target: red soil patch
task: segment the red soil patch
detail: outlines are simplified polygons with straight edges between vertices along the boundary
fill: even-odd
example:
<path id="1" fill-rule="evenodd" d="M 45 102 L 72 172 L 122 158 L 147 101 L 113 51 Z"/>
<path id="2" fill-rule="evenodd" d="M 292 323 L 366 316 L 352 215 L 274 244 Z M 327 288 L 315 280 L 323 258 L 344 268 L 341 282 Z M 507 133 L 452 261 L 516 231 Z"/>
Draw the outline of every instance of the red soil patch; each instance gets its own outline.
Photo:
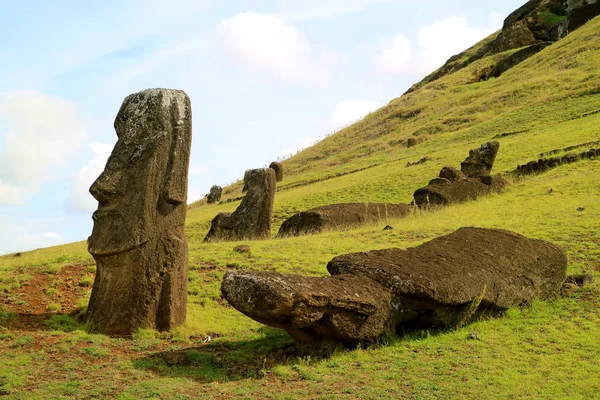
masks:
<path id="1" fill-rule="evenodd" d="M 79 286 L 85 276 L 89 282 L 93 282 L 94 273 L 90 272 L 89 265 L 67 265 L 55 274 L 42 273 L 38 268 L 26 268 L 25 271 L 31 275 L 32 279 L 22 284 L 20 288 L 11 290 L 0 295 L 0 302 L 6 310 L 16 313 L 18 317 L 11 324 L 11 328 L 19 330 L 38 330 L 45 327 L 44 321 L 52 315 L 59 314 L 73 314 L 76 310 L 79 299 L 84 298 L 91 289 L 91 285 Z M 60 311 L 47 310 L 50 304 L 60 304 Z"/>

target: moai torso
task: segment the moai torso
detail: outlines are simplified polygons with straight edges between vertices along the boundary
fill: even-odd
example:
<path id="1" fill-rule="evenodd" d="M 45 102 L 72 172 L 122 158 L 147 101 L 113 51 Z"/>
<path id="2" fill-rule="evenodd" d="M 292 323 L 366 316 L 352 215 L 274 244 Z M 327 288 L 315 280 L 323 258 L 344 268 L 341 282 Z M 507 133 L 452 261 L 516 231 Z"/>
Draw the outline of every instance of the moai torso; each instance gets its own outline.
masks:
<path id="1" fill-rule="evenodd" d="M 129 96 L 125 99 L 115 121 L 115 129 L 119 138 L 103 172 L 90 188 L 90 192 L 99 201 L 98 210 L 93 214 L 94 226 L 87 248 L 97 262 L 97 272 L 86 317 L 95 331 L 112 334 L 128 334 L 137 328 L 154 328 L 166 330 L 185 321 L 187 298 L 187 246 L 184 231 L 186 213 L 187 181 L 191 139 L 191 106 L 188 96 L 183 91 L 164 89 L 149 89 Z"/>

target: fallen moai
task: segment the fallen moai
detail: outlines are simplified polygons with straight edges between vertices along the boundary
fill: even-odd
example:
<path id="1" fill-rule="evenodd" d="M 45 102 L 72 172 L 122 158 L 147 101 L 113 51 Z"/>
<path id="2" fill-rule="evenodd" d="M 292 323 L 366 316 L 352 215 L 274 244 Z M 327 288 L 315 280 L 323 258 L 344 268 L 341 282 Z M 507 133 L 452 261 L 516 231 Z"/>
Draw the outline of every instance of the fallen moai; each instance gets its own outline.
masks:
<path id="1" fill-rule="evenodd" d="M 339 229 L 359 226 L 368 223 L 375 223 L 379 221 L 390 219 L 402 218 L 406 216 L 410 213 L 412 208 L 405 204 L 373 203 L 346 203 L 344 204 L 335 204 L 314 208 L 294 215 L 283 222 L 278 233 L 277 237 L 297 236 L 302 235 L 319 233 L 325 230 Z"/>
<path id="2" fill-rule="evenodd" d="M 437 328 L 458 326 L 481 316 L 494 316 L 511 307 L 530 304 L 535 298 L 548 299 L 559 295 L 566 276 L 567 261 L 565 253 L 557 246 L 548 242 L 528 238 L 505 230 L 472 228 L 463 228 L 408 250 L 391 249 L 350 254 L 336 257 L 326 267 L 333 276 L 320 278 L 252 271 L 227 272 L 221 286 L 224 298 L 233 306 L 246 315 L 262 323 L 284 329 L 296 340 L 307 343 L 332 342 L 354 343 L 374 340 L 403 328 Z"/>
<path id="3" fill-rule="evenodd" d="M 151 328 L 168 330 L 184 322 L 186 317 L 188 273 L 187 244 L 184 229 L 186 213 L 187 181 L 192 129 L 190 100 L 183 91 L 164 89 L 150 89 L 128 96 L 124 101 L 115 120 L 115 128 L 118 140 L 102 173 L 90 188 L 90 193 L 100 202 L 97 211 L 93 214 L 94 226 L 88 241 L 88 250 L 96 261 L 97 271 L 86 316 L 92 330 L 109 334 L 129 334 L 138 328 Z"/>
<path id="4" fill-rule="evenodd" d="M 204 240 L 205 242 L 216 241 L 230 241 L 260 239 L 268 239 L 270 236 L 273 206 L 276 184 L 275 171 L 270 168 L 247 170 L 244 177 L 244 183 L 247 188 L 247 192 L 240 205 L 233 213 L 221 212 L 212 220 L 210 229 Z"/>
<path id="5" fill-rule="evenodd" d="M 431 180 L 427 186 L 419 189 L 413 195 L 415 203 L 420 207 L 437 206 L 468 201 L 487 195 L 493 192 L 502 192 L 507 182 L 499 175 L 494 176 L 490 175 L 499 147 L 498 141 L 484 143 L 479 149 L 470 150 L 468 158 L 462 162 L 460 171 L 450 166 L 444 167 L 440 172 L 439 177 Z"/>
<path id="6" fill-rule="evenodd" d="M 212 204 L 217 202 L 220 201 L 222 193 L 222 187 L 221 187 L 217 185 L 213 185 L 210 190 L 209 194 L 207 194 L 207 202 L 208 204 Z"/>

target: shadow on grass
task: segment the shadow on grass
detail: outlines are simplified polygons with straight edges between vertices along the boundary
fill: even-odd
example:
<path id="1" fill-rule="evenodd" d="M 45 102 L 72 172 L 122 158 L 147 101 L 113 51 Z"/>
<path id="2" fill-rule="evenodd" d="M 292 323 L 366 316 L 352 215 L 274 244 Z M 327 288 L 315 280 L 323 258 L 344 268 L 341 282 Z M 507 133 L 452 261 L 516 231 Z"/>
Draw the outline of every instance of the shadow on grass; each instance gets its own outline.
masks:
<path id="1" fill-rule="evenodd" d="M 317 348 L 298 346 L 285 331 L 264 326 L 260 331 L 264 336 L 260 339 L 233 341 L 221 341 L 175 351 L 159 352 L 133 361 L 134 368 L 151 371 L 165 377 L 183 377 L 205 383 L 220 381 L 232 381 L 250 378 L 258 378 L 265 375 L 267 370 L 277 365 L 292 363 L 302 359 L 316 360 L 329 357 L 335 349 L 330 346 Z"/>
<path id="2" fill-rule="evenodd" d="M 263 327 L 260 331 L 264 336 L 260 339 L 233 341 L 221 341 L 174 351 L 159 352 L 134 360 L 133 365 L 136 369 L 147 370 L 163 377 L 182 377 L 195 380 L 202 383 L 233 381 L 251 378 L 259 378 L 265 375 L 269 370 L 278 365 L 302 363 L 311 363 L 326 359 L 336 353 L 353 350 L 357 348 L 366 348 L 393 345 L 404 342 L 419 341 L 426 337 L 441 335 L 449 330 L 412 330 L 405 332 L 398 332 L 397 336 L 385 338 L 377 343 L 347 347 L 340 345 L 326 345 L 315 347 L 297 345 L 285 331 L 269 327 Z"/>
<path id="3" fill-rule="evenodd" d="M 12 317 L 3 324 L 0 325 L 12 330 L 29 332 L 46 331 L 58 330 L 68 332 L 75 330 L 79 327 L 78 317 L 77 312 L 69 314 L 54 313 L 50 312 L 46 312 L 44 313 L 11 313 Z"/>

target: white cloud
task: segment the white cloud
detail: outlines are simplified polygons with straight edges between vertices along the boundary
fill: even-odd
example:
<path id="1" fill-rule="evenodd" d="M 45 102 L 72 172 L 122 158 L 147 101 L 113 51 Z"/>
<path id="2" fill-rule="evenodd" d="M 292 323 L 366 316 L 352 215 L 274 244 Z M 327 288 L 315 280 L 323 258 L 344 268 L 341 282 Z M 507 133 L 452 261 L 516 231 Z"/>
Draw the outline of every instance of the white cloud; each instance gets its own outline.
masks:
<path id="1" fill-rule="evenodd" d="M 305 0 L 301 1 L 295 0 L 283 0 L 281 11 L 277 15 L 283 19 L 293 21 L 297 21 L 332 18 L 363 11 L 375 5 L 387 2 L 390 0 Z"/>
<path id="2" fill-rule="evenodd" d="M 367 100 L 347 100 L 337 105 L 331 117 L 331 125 L 333 129 L 341 128 L 349 125 L 363 118 L 371 112 L 376 110 L 383 106 L 383 104 Z"/>
<path id="3" fill-rule="evenodd" d="M 61 239 L 61 235 L 57 234 L 59 233 L 51 232 L 46 232 L 41 235 L 45 238 L 52 239 Z"/>
<path id="4" fill-rule="evenodd" d="M 323 85 L 330 79 L 332 67 L 337 63 L 337 58 L 334 52 L 313 46 L 305 35 L 292 25 L 285 23 L 276 17 L 250 12 L 238 14 L 231 18 L 223 21 L 217 26 L 217 34 L 223 45 L 235 60 L 241 64 L 258 69 L 266 70 L 274 74 L 277 78 L 287 81 Z"/>
<path id="5" fill-rule="evenodd" d="M 42 248 L 57 245 L 61 243 L 62 236 L 52 232 L 47 232 L 54 235 L 50 236 L 47 236 L 47 233 L 39 234 L 31 234 L 27 233 L 18 235 L 16 239 L 20 246 L 25 249 L 29 249 Z"/>
<path id="6" fill-rule="evenodd" d="M 92 151 L 95 156 L 82 167 L 74 178 L 71 186 L 71 190 L 67 199 L 66 208 L 70 211 L 84 213 L 90 213 L 97 209 L 97 202 L 89 192 L 89 188 L 102 172 L 113 148 L 113 144 L 98 143 L 94 142 L 87 145 Z"/>
<path id="7" fill-rule="evenodd" d="M 0 105 L 0 116 L 6 120 L 10 130 L 4 135 L 3 149 L 0 155 L 0 205 L 9 205 L 22 204 L 25 198 L 39 189 L 49 177 L 49 170 L 55 167 L 63 166 L 68 158 L 79 149 L 81 142 L 87 134 L 87 126 L 73 105 L 65 100 L 34 91 L 22 91 L 8 94 Z"/>
<path id="8" fill-rule="evenodd" d="M 428 71 L 432 71 L 441 66 L 452 56 L 461 52 L 472 46 L 477 42 L 494 32 L 493 28 L 487 27 L 479 29 L 468 26 L 467 18 L 463 16 L 452 16 L 430 25 L 425 26 L 420 29 L 417 41 L 421 49 L 418 62 L 420 67 L 424 70 Z"/>
<path id="9" fill-rule="evenodd" d="M 416 40 L 416 45 L 411 43 L 407 36 L 399 32 L 394 38 L 386 40 L 384 47 L 374 61 L 375 65 L 383 72 L 394 74 L 405 73 L 424 74 L 429 73 L 440 67 L 451 57 L 467 49 L 497 30 L 501 24 L 501 18 L 497 12 L 491 12 L 487 26 L 476 28 L 470 26 L 466 17 L 462 16 L 454 16 L 448 17 L 429 25 L 422 26 L 418 32 Z"/>
<path id="10" fill-rule="evenodd" d="M 399 33 L 396 37 L 390 40 L 387 40 L 387 44 L 375 61 L 376 67 L 384 72 L 394 74 L 404 72 L 409 68 L 412 55 L 412 46 L 410 41 L 406 35 Z"/>

